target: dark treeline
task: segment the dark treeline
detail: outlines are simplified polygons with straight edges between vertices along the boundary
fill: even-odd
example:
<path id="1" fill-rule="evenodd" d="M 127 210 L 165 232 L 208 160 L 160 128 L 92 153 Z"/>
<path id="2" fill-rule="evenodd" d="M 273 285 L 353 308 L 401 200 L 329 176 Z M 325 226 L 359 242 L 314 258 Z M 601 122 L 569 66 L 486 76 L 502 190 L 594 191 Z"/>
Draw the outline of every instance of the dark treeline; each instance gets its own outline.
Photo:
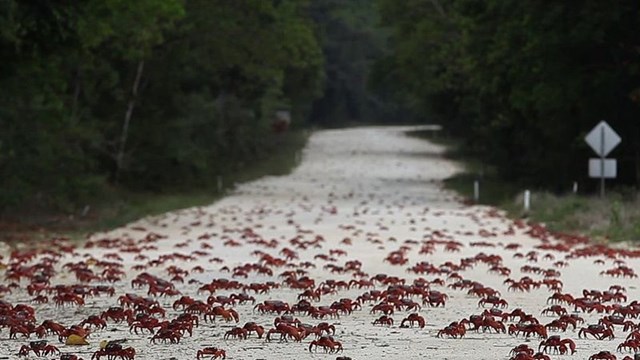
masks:
<path id="1" fill-rule="evenodd" d="M 75 209 L 116 189 L 163 191 L 208 186 L 216 176 L 231 173 L 272 151 L 283 139 L 271 129 L 276 111 L 290 110 L 293 128 L 309 125 L 334 126 L 357 122 L 421 120 L 442 123 L 449 133 L 464 140 L 464 148 L 493 165 L 505 179 L 566 190 L 574 180 L 585 181 L 588 158 L 594 156 L 583 140 L 585 133 L 604 118 L 622 135 L 623 142 L 610 156 L 619 159 L 619 183 L 640 184 L 640 12 L 637 0 L 610 2 L 584 0 L 577 3 L 504 0 L 347 0 L 140 0 L 32 1 L 6 0 L 0 2 L 0 212 L 33 207 Z"/>
<path id="2" fill-rule="evenodd" d="M 308 0 L 142 0 L 31 1 L 9 0 L 0 2 L 0 158 L 0 211 L 23 207 L 64 208 L 70 210 L 112 188 L 159 191 L 208 185 L 212 180 L 264 155 L 279 144 L 280 136 L 271 129 L 276 110 L 290 110 L 295 128 L 311 122 L 323 124 L 326 119 L 357 120 L 372 113 L 374 97 L 367 94 L 365 85 L 368 68 L 379 51 L 371 42 L 383 43 L 374 30 L 376 10 L 369 1 L 355 1 L 345 8 L 342 1 Z"/>
<path id="3" fill-rule="evenodd" d="M 383 24 L 392 30 L 391 41 L 392 52 L 377 63 L 374 78 L 379 87 L 394 88 L 397 99 L 432 120 L 442 123 L 450 133 L 464 140 L 465 149 L 494 165 L 504 179 L 557 190 L 568 189 L 574 179 L 590 185 L 596 181 L 587 181 L 587 158 L 596 156 L 583 140 L 586 133 L 604 119 L 622 136 L 622 144 L 608 156 L 618 159 L 618 183 L 637 186 L 640 182 L 640 4 L 637 0 L 610 1 L 590 0 L 570 1 L 506 0 L 379 0 Z"/>
<path id="4" fill-rule="evenodd" d="M 309 120 L 315 124 L 323 126 L 337 126 L 365 122 L 407 122 L 408 120 L 401 107 L 391 101 L 386 88 L 382 86 L 376 89 L 370 86 L 370 74 L 375 62 L 383 56 L 387 50 L 388 31 L 380 26 L 379 16 L 374 0 L 313 0 L 312 16 L 319 30 L 325 61 L 325 83 L 322 96 L 313 103 Z"/>

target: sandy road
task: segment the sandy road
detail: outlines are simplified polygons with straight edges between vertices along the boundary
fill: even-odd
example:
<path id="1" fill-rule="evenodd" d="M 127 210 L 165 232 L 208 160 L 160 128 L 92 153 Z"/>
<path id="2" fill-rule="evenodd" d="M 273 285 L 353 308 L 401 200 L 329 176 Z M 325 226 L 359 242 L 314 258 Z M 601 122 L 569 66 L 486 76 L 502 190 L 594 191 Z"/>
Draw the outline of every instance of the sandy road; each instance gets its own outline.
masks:
<path id="1" fill-rule="evenodd" d="M 175 266 L 190 271 L 184 283 L 174 283 L 182 293 L 205 301 L 207 294 L 196 294 L 200 285 L 219 278 L 234 279 L 246 284 L 282 280 L 278 275 L 287 270 L 305 269 L 318 287 L 326 279 L 351 281 L 354 272 L 339 272 L 349 260 L 359 260 L 366 279 L 379 274 L 396 276 L 411 284 L 416 278 L 445 279 L 455 271 L 465 278 L 498 290 L 509 305 L 505 312 L 520 307 L 546 324 L 555 318 L 540 315 L 551 293 L 544 287 L 526 292 L 508 291 L 504 279 L 520 280 L 524 275 L 541 282 L 542 273 L 523 272 L 523 266 L 557 270 L 564 285 L 562 292 L 581 297 L 583 289 L 607 290 L 612 283 L 627 288 L 628 301 L 640 298 L 636 279 L 599 276 L 599 272 L 614 267 L 614 259 L 601 256 L 565 259 L 566 255 L 586 245 L 574 245 L 567 251 L 536 249 L 543 242 L 526 234 L 530 227 L 517 225 L 491 208 L 463 206 L 453 194 L 442 190 L 439 181 L 455 173 L 458 167 L 440 157 L 443 148 L 403 135 L 410 127 L 364 127 L 354 129 L 319 131 L 312 136 L 299 166 L 290 176 L 269 177 L 238 186 L 230 195 L 210 206 L 183 210 L 145 219 L 108 233 L 93 235 L 92 244 L 116 244 L 108 250 L 98 246 L 78 249 L 76 255 L 66 254 L 57 265 L 91 258 L 102 259 L 106 253 L 119 253 L 128 275 L 114 285 L 118 294 L 129 293 L 146 294 L 146 289 L 131 289 L 128 282 L 140 272 L 130 269 L 134 265 L 147 265 L 145 271 L 168 279 L 167 267 Z M 447 293 L 446 307 L 424 307 L 417 312 L 427 320 L 424 328 L 400 328 L 401 320 L 413 311 L 400 310 L 391 315 L 395 322 L 392 327 L 373 326 L 372 322 L 382 314 L 370 314 L 373 303 L 365 303 L 362 310 L 337 318 L 314 319 L 305 315 L 296 315 L 304 322 L 314 324 L 325 320 L 336 326 L 335 338 L 342 342 L 345 351 L 339 355 L 359 359 L 508 359 L 511 348 L 522 342 L 536 348 L 540 340 L 486 332 L 467 332 L 464 339 L 437 338 L 438 331 L 450 323 L 483 312 L 476 296 L 468 295 L 466 291 L 433 284 L 430 289 Z M 149 344 L 150 335 L 138 336 L 130 334 L 126 325 L 110 323 L 106 330 L 96 330 L 90 337 L 92 346 L 79 348 L 60 346 L 63 352 L 74 352 L 88 360 L 101 339 L 129 338 L 128 344 L 137 350 L 136 359 L 194 359 L 197 350 L 205 346 L 215 346 L 226 350 L 228 359 L 334 359 L 336 355 L 307 351 L 312 337 L 301 342 L 267 342 L 254 336 L 246 340 L 223 339 L 223 334 L 237 324 L 219 322 L 203 324 L 178 344 Z M 116 296 L 88 298 L 86 306 L 58 308 L 50 304 L 36 305 L 38 319 L 54 318 L 68 326 L 117 304 Z M 273 276 L 249 272 L 247 277 L 234 277 L 224 270 L 260 261 L 260 253 L 283 259 L 283 248 L 294 251 L 298 258 L 289 260 L 290 266 L 272 267 Z M 616 326 L 614 341 L 578 340 L 577 329 L 558 334 L 576 341 L 578 353 L 571 358 L 584 359 L 601 350 L 614 351 L 626 335 Z M 257 313 L 249 303 L 235 306 L 240 315 L 240 326 L 250 320 L 271 329 L 275 315 Z M 294 304 L 302 290 L 281 287 L 266 294 L 251 294 L 259 302 L 276 299 Z M 354 299 L 370 289 L 351 288 L 325 295 L 313 306 L 328 305 L 342 298 Z M 481 254 L 501 256 L 503 266 L 512 271 L 508 276 L 488 272 L 490 265 L 477 260 Z M 1 332 L 0 353 L 15 354 L 24 340 L 7 340 L 7 332 Z M 420 262 L 426 262 L 441 270 L 440 274 L 417 274 L 406 270 Z M 399 251 L 407 263 L 395 266 L 385 260 L 392 251 Z M 463 259 L 475 259 L 469 269 L 454 271 L 445 263 L 460 264 Z M 5 299 L 15 302 L 28 302 L 30 298 L 25 292 L 16 291 Z M 180 313 L 169 308 L 178 297 L 160 297 L 159 301 L 169 310 L 169 318 Z M 62 272 L 52 283 L 76 283 L 73 276 Z M 164 238 L 147 244 L 142 241 L 149 233 L 160 234 Z M 602 315 L 579 313 L 589 323 L 596 323 Z M 637 268 L 638 258 L 619 258 L 631 268 Z M 189 261 L 170 257 L 175 253 L 192 257 Z M 242 290 L 218 290 L 215 295 L 237 293 Z M 517 252 L 525 255 L 534 250 L 538 256 L 522 257 L 513 256 Z M 206 268 L 202 274 L 191 271 L 197 264 Z M 300 267 L 301 262 L 312 262 L 316 268 Z M 329 254 L 330 250 L 343 250 L 347 255 Z M 546 244 L 565 244 L 561 240 L 550 239 Z M 516 243 L 520 246 L 516 251 L 505 245 Z M 604 260 L 605 265 L 594 265 L 595 258 Z M 558 261 L 566 261 L 568 266 L 559 268 Z M 151 260 L 167 259 L 157 266 Z M 552 355 L 552 358 L 569 358 L 569 355 Z M 388 286 L 377 283 L 377 289 L 384 290 Z M 222 263 L 212 262 L 213 257 L 223 259 Z M 430 253 L 420 252 L 426 246 L 431 249 Z M 130 250 L 141 250 L 145 258 Z M 457 280 L 450 278 L 445 285 L 453 284 Z M 446 244 L 457 243 L 447 251 Z"/>

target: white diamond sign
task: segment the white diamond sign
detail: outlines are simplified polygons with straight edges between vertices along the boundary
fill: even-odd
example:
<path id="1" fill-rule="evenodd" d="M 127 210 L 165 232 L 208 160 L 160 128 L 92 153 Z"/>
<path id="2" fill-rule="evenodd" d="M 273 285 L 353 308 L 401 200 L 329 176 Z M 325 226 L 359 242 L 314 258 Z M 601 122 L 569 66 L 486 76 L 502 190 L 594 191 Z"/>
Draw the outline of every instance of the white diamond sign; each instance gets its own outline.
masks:
<path id="1" fill-rule="evenodd" d="M 593 128 L 585 138 L 585 140 L 598 155 L 602 157 L 606 157 L 612 149 L 613 150 L 621 141 L 621 137 L 604 121 L 602 121 Z"/>

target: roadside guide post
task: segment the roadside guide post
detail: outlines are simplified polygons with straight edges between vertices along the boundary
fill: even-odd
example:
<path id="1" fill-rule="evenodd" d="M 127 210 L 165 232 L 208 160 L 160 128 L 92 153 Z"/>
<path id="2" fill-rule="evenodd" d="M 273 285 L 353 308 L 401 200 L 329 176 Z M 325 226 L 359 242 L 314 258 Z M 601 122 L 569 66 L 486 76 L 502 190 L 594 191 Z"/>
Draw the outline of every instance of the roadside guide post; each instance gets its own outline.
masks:
<path id="1" fill-rule="evenodd" d="M 217 190 L 219 194 L 222 191 L 223 187 L 223 180 L 222 176 L 218 175 L 217 178 Z"/>
<path id="2" fill-rule="evenodd" d="M 480 181 L 476 180 L 474 182 L 474 202 L 477 203 L 479 202 L 479 195 L 480 197 L 479 190 L 480 192 L 479 186 L 479 182 Z"/>
<path id="3" fill-rule="evenodd" d="M 599 158 L 593 158 L 589 159 L 589 176 L 593 178 L 600 178 L 600 196 L 604 198 L 605 192 L 605 178 L 615 178 L 617 174 L 617 164 L 616 159 L 607 159 L 606 157 L 621 141 L 620 136 L 603 120 L 590 131 L 584 139 L 599 156 Z"/>

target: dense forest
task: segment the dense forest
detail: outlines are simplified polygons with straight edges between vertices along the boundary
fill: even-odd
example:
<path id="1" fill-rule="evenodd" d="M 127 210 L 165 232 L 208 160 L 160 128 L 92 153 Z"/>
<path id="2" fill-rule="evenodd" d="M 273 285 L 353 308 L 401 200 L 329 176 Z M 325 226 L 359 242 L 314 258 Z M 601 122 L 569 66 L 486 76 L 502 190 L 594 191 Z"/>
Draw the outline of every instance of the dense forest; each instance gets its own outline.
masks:
<path id="1" fill-rule="evenodd" d="M 366 91 L 366 78 L 376 52 L 372 34 L 355 29 L 376 26 L 375 11 L 368 1 L 355 1 L 345 8 L 342 1 L 258 0 L 144 0 L 30 1 L 8 0 L 0 2 L 0 48 L 3 55 L 0 81 L 0 209 L 10 210 L 16 207 L 73 208 L 99 196 L 107 186 L 156 191 L 208 185 L 218 175 L 233 172 L 238 165 L 267 154 L 278 144 L 279 136 L 271 129 L 276 111 L 289 110 L 294 128 L 316 121 L 319 125 L 369 116 L 371 97 Z"/>
<path id="2" fill-rule="evenodd" d="M 5 0 L 0 2 L 0 50 L 3 54 L 0 83 L 0 213 L 24 206 L 73 209 L 103 195 L 106 188 L 158 191 L 209 185 L 216 176 L 234 171 L 238 165 L 266 155 L 281 141 L 272 126 L 278 110 L 289 110 L 293 128 L 348 125 L 360 122 L 434 122 L 443 124 L 447 132 L 464 140 L 464 147 L 496 167 L 504 178 L 554 188 L 585 177 L 587 159 L 593 155 L 582 139 L 587 131 L 604 118 L 622 135 L 623 142 L 611 155 L 619 160 L 620 183 L 640 184 L 640 14 L 638 1 L 607 2 L 582 0 L 577 3 L 503 0 L 233 0 L 139 0 L 31 1 Z"/>
<path id="3" fill-rule="evenodd" d="M 555 190 L 568 190 L 573 181 L 596 184 L 587 180 L 587 158 L 596 157 L 583 138 L 600 120 L 605 120 L 622 136 L 622 144 L 608 156 L 618 160 L 618 184 L 640 185 L 640 2 L 633 0 L 612 1 L 584 0 L 570 2 L 525 0 L 380 0 L 381 24 L 391 29 L 390 53 L 376 63 L 373 78 L 378 86 L 394 90 L 396 99 L 430 120 L 442 123 L 450 133 L 463 140 L 467 151 L 496 167 L 501 177 L 507 180 Z"/>

